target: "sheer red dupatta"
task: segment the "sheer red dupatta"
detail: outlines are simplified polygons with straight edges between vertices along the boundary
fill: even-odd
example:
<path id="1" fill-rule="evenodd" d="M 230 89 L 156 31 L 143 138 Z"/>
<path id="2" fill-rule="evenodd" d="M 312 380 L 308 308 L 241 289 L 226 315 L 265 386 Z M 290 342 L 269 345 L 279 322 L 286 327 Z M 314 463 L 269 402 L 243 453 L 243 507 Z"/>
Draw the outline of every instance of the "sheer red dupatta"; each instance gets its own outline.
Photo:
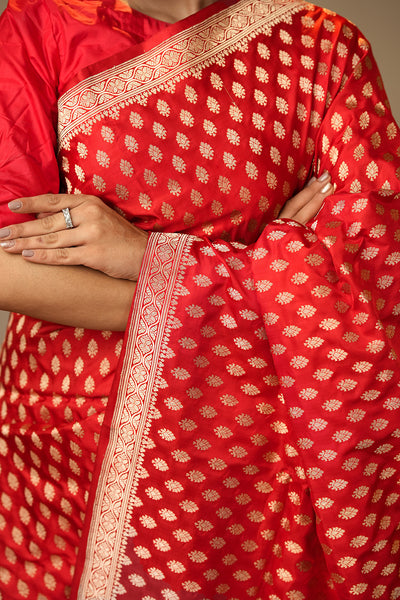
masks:
<path id="1" fill-rule="evenodd" d="M 396 342 L 398 287 L 395 273 L 398 256 L 399 133 L 392 120 L 368 45 L 355 30 L 334 15 L 298 2 L 242 1 L 230 6 L 218 4 L 143 45 L 130 59 L 81 81 L 60 100 L 60 153 L 69 190 L 100 194 L 152 234 L 142 268 L 125 342 L 125 352 L 106 418 L 80 564 L 77 571 L 75 598 L 123 597 L 180 599 L 188 597 L 255 598 L 276 594 L 328 598 L 349 596 L 392 598 L 397 593 L 398 513 L 397 481 L 398 431 L 394 416 L 399 409 Z M 274 221 L 283 202 L 305 183 L 308 173 L 330 169 L 338 190 L 321 211 L 311 230 L 289 221 Z"/>

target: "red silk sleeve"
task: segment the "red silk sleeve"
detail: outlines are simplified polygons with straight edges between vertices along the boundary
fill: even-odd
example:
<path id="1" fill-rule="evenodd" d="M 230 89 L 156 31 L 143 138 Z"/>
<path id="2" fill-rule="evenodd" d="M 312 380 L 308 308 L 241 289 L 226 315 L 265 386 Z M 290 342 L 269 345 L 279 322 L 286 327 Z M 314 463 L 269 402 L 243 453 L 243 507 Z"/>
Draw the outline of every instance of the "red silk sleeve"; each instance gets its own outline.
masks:
<path id="1" fill-rule="evenodd" d="M 0 224 L 3 226 L 17 219 L 8 209 L 7 204 L 12 199 L 24 196 L 58 191 L 59 181 L 57 160 L 55 151 L 56 139 L 57 105 L 57 71 L 59 67 L 59 59 L 51 21 L 43 3 L 36 3 L 32 11 L 25 11 L 9 6 L 1 17 L 0 28 L 0 160 Z"/>

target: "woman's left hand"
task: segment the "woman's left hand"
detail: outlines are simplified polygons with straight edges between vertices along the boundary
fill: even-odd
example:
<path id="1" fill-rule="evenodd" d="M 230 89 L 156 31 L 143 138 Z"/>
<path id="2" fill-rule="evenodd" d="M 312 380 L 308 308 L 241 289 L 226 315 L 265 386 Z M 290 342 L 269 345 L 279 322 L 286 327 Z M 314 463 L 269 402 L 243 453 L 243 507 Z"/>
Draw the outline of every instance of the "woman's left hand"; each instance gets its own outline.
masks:
<path id="1" fill-rule="evenodd" d="M 39 217 L 35 220 L 9 226 L 0 230 L 0 246 L 9 253 L 22 254 L 30 262 L 53 265 L 83 265 L 103 272 L 112 277 L 137 281 L 149 234 L 136 227 L 95 196 L 58 194 L 47 194 L 38 196 L 22 198 L 9 203 L 9 207 L 14 213 L 23 214 L 34 213 Z M 72 223 L 67 228 L 67 219 L 61 210 L 69 208 Z"/>

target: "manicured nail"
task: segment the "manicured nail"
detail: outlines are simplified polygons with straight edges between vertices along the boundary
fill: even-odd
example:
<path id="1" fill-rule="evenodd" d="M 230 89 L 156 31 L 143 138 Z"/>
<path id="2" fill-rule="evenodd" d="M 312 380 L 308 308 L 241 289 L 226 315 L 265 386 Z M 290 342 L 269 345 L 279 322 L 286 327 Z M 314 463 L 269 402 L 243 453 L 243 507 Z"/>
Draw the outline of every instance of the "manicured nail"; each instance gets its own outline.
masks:
<path id="1" fill-rule="evenodd" d="M 319 182 L 323 182 L 327 179 L 329 178 L 329 173 L 328 171 L 324 171 L 320 177 L 318 179 Z"/>
<path id="2" fill-rule="evenodd" d="M 32 250 L 23 250 L 22 253 L 22 255 L 26 257 L 30 257 L 34 256 L 34 251 Z"/>
<path id="3" fill-rule="evenodd" d="M 322 188 L 321 193 L 323 194 L 327 192 L 328 192 L 328 191 L 331 187 L 331 183 L 329 182 Z"/>
<path id="4" fill-rule="evenodd" d="M 5 249 L 13 247 L 15 245 L 15 241 L 13 240 L 8 240 L 10 241 L 5 241 L 0 243 L 0 246 Z"/>
<path id="5" fill-rule="evenodd" d="M 22 206 L 22 202 L 19 200 L 14 200 L 8 203 L 8 205 L 9 209 L 13 211 L 13 210 L 17 210 L 21 208 Z"/>
<path id="6" fill-rule="evenodd" d="M 316 182 L 316 177 L 312 177 L 308 182 L 307 186 L 311 185 L 315 180 Z"/>
<path id="7" fill-rule="evenodd" d="M 3 228 L 1 229 L 0 230 L 0 238 L 4 238 L 10 235 L 11 232 L 9 228 Z"/>

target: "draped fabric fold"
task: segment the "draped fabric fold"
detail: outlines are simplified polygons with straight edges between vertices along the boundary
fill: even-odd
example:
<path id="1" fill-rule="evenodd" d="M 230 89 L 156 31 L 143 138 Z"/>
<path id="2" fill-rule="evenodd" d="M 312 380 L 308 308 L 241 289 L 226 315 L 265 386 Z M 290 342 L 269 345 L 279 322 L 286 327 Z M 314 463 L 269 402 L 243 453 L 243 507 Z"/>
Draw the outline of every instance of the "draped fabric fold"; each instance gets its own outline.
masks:
<path id="1" fill-rule="evenodd" d="M 60 152 L 68 190 L 103 194 L 140 225 L 152 231 L 133 307 L 119 380 L 108 406 L 82 553 L 75 581 L 75 598 L 121 597 L 154 598 L 397 598 L 400 594 L 398 575 L 399 531 L 398 476 L 399 432 L 395 416 L 400 407 L 397 346 L 399 234 L 399 138 L 369 46 L 356 29 L 333 14 L 303 3 L 242 0 L 174 32 L 113 68 L 94 73 L 64 95 L 60 102 Z M 276 218 L 283 203 L 306 183 L 308 176 L 330 170 L 336 189 L 309 227 Z"/>
<path id="2" fill-rule="evenodd" d="M 59 100 L 59 159 L 66 192 L 98 195 L 151 234 L 132 307 L 131 318 L 103 424 L 72 593 L 74 599 L 131 598 L 146 600 L 222 599 L 287 599 L 399 598 L 399 461 L 400 451 L 398 363 L 399 263 L 400 140 L 369 45 L 354 26 L 329 11 L 298 1 L 240 0 L 218 2 L 183 22 L 167 27 L 144 43 L 85 70 Z M 308 227 L 278 218 L 281 207 L 315 175 L 329 171 L 337 189 Z"/>

